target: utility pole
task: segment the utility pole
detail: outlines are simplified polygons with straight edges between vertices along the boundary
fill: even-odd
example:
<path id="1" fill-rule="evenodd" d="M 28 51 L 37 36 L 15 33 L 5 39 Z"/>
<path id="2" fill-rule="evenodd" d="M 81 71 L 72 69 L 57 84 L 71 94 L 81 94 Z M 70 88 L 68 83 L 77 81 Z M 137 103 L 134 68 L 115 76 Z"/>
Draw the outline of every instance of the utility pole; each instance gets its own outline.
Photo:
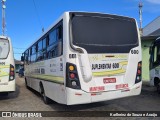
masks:
<path id="1" fill-rule="evenodd" d="M 139 28 L 141 36 L 143 32 L 142 25 L 142 9 L 143 5 L 141 0 L 140 0 L 139 4 L 138 8 L 139 6 L 139 24 L 140 28 Z"/>
<path id="2" fill-rule="evenodd" d="M 6 25 L 5 20 L 5 11 L 6 7 L 5 4 L 6 0 L 2 0 L 2 34 L 4 37 L 5 33 L 5 29 Z"/>

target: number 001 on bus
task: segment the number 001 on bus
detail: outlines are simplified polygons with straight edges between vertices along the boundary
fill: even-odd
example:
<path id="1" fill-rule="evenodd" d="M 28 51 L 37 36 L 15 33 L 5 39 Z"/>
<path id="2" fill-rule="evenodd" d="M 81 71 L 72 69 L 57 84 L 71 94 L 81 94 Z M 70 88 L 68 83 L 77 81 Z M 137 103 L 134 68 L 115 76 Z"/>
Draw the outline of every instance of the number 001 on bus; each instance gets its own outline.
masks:
<path id="1" fill-rule="evenodd" d="M 25 70 L 25 78 L 26 86 L 31 88 L 41 93 L 44 99 L 45 104 L 49 102 L 49 98 L 59 103 L 68 105 L 81 104 L 103 101 L 115 99 L 130 96 L 139 95 L 141 91 L 142 80 L 141 82 L 141 46 L 139 33 L 136 21 L 135 19 L 127 17 L 108 14 L 97 13 L 77 12 L 65 12 L 57 21 L 24 52 L 22 58 L 24 58 Z"/>

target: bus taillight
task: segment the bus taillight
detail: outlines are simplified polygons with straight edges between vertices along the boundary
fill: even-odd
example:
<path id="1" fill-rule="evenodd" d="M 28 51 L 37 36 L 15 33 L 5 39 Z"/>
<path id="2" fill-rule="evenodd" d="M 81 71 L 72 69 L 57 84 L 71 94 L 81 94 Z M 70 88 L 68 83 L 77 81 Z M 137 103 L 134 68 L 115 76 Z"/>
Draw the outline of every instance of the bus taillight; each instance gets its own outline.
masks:
<path id="1" fill-rule="evenodd" d="M 70 71 L 73 71 L 74 70 L 74 66 L 72 65 L 70 65 L 69 68 Z"/>
<path id="2" fill-rule="evenodd" d="M 142 62 L 139 62 L 137 66 L 137 72 L 136 77 L 135 84 L 141 82 L 141 78 L 142 80 L 141 76 L 142 64 Z"/>
<path id="3" fill-rule="evenodd" d="M 15 75 L 14 66 L 12 65 L 10 65 L 10 72 L 9 77 L 9 81 L 11 81 L 15 79 Z"/>
<path id="4" fill-rule="evenodd" d="M 75 79 L 75 74 L 73 73 L 71 73 L 70 76 L 71 79 Z"/>
<path id="5" fill-rule="evenodd" d="M 67 63 L 66 66 L 66 87 L 72 88 L 75 89 L 81 89 L 79 78 L 76 65 L 75 65 L 71 63 Z"/>
<path id="6" fill-rule="evenodd" d="M 139 76 L 141 74 L 141 70 L 138 70 L 137 73 Z"/>

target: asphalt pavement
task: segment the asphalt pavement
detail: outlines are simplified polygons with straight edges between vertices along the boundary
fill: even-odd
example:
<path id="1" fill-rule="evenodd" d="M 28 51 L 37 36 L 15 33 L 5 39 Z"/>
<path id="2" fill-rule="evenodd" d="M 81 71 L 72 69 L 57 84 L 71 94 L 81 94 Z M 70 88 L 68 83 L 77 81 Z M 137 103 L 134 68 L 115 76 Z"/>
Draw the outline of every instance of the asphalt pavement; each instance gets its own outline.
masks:
<path id="1" fill-rule="evenodd" d="M 124 98 L 113 100 L 95 103 L 80 105 L 69 106 L 65 105 L 59 104 L 53 101 L 48 105 L 44 104 L 43 100 L 41 98 L 40 94 L 36 92 L 33 90 L 28 90 L 25 86 L 24 78 L 20 78 L 16 75 L 16 92 L 10 93 L 7 97 L 2 94 L 0 94 L 0 111 L 74 111 L 93 111 L 93 115 L 97 113 L 94 111 L 149 111 L 147 112 L 154 111 L 160 111 L 160 94 L 157 93 L 155 88 L 151 87 L 147 84 L 144 84 L 142 90 L 141 95 Z M 85 119 L 104 119 L 102 120 L 107 119 L 113 120 L 114 119 L 119 119 L 128 120 L 129 118 L 123 117 L 117 118 L 113 117 L 107 118 L 109 117 L 85 117 Z M 58 120 L 65 119 L 80 119 L 81 115 L 78 117 L 60 117 L 62 116 L 51 118 L 42 118 L 45 119 L 54 119 Z M 145 119 L 150 119 L 148 120 L 156 119 L 158 120 L 158 118 L 148 117 L 150 118 L 135 117 L 130 118 L 131 119 Z M 22 119 L 26 119 L 28 118 L 24 118 Z M 33 119 L 37 119 L 39 118 L 35 118 Z"/>

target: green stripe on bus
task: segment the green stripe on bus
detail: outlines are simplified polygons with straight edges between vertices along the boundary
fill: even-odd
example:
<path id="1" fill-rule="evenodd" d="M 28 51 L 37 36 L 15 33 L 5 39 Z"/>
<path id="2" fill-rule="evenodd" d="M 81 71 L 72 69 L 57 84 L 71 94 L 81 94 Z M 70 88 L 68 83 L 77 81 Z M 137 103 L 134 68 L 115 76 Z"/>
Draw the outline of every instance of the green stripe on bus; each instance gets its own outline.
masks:
<path id="1" fill-rule="evenodd" d="M 5 74 L 7 75 L 0 75 L 0 77 L 10 76 L 8 75 L 10 74 Z"/>
<path id="2" fill-rule="evenodd" d="M 8 65 L 4 65 L 6 66 L 0 66 L 0 69 L 7 68 L 11 67 Z"/>
<path id="3" fill-rule="evenodd" d="M 9 76 L 9 73 L 8 72 L 0 71 L 0 77 Z"/>
<path id="4" fill-rule="evenodd" d="M 64 77 L 57 76 L 47 75 L 29 75 L 31 76 L 27 76 L 25 77 L 30 77 L 38 79 L 40 79 L 53 82 L 57 83 L 64 84 Z"/>

